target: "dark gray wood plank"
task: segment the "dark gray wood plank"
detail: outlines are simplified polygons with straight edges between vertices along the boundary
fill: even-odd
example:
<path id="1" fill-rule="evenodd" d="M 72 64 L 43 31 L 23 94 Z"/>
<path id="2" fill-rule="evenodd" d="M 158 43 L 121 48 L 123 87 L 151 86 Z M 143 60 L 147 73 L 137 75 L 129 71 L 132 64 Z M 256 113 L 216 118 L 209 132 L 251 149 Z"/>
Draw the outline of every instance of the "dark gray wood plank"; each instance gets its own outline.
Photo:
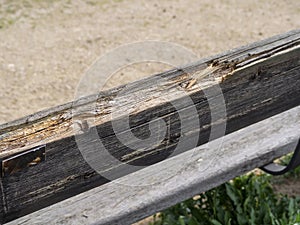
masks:
<path id="1" fill-rule="evenodd" d="M 2 203 L 6 209 L 1 214 L 2 222 L 6 222 L 110 181 L 95 172 L 83 158 L 78 146 L 78 140 L 91 156 L 98 155 L 100 151 L 94 135 L 96 130 L 102 142 L 111 155 L 125 163 L 137 166 L 149 166 L 171 156 L 176 147 L 176 154 L 187 151 L 194 147 L 192 141 L 198 139 L 196 145 L 205 144 L 209 139 L 212 127 L 217 130 L 226 124 L 226 134 L 237 130 L 299 105 L 300 83 L 300 31 L 298 30 L 228 52 L 196 63 L 123 86 L 42 112 L 1 126 L 0 133 L 0 156 L 3 160 L 24 152 L 29 148 L 46 144 L 45 160 L 33 166 L 27 167 L 27 162 L 13 173 L 1 178 L 3 194 Z M 139 146 L 134 140 L 129 139 L 122 143 L 118 140 L 117 135 L 127 135 L 134 133 L 136 137 L 148 139 L 149 134 L 149 123 L 163 119 L 167 125 L 167 134 L 163 140 L 145 151 L 141 149 L 130 149 L 127 145 Z M 140 168 L 125 169 L 121 166 L 116 166 L 114 161 L 102 157 L 98 163 L 98 170 L 104 174 L 108 173 L 115 178 L 123 176 Z M 223 110 L 218 104 L 210 105 L 207 99 L 207 93 L 213 92 L 219 86 L 222 91 L 226 107 L 227 117 L 215 121 L 211 121 L 211 111 L 218 112 Z M 90 119 L 95 119 L 95 123 L 84 133 L 74 136 L 79 130 L 78 125 L 74 126 L 73 119 L 78 123 L 84 123 Z M 110 112 L 113 108 L 113 102 L 116 96 L 122 92 L 119 107 L 114 111 L 119 116 L 111 121 Z M 130 129 L 126 128 L 123 118 L 131 108 L 130 121 Z M 121 124 L 121 130 L 117 133 L 113 132 L 112 121 Z M 152 133 L 153 138 L 159 137 L 159 128 Z M 179 139 L 185 136 L 185 142 L 178 147 Z M 200 123 L 200 127 L 194 128 L 195 121 Z M 79 114 L 72 118 L 72 114 L 74 110 Z M 221 136 L 223 132 L 217 133 L 213 138 Z M 211 99 L 221 97 L 212 95 Z M 155 82 L 163 78 L 163 82 Z M 186 96 L 180 94 L 183 90 Z M 196 108 L 196 114 L 192 112 Z M 183 125 L 181 119 L 185 119 Z M 192 104 L 188 103 L 191 98 Z M 202 76 L 211 73 L 206 77 Z"/>

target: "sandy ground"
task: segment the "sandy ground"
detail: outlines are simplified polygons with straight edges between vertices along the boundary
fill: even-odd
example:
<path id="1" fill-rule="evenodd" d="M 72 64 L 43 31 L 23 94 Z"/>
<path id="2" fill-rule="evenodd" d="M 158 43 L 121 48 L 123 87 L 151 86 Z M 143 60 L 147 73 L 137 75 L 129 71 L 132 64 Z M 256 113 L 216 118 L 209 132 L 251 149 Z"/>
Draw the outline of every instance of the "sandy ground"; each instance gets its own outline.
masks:
<path id="1" fill-rule="evenodd" d="M 50 1 L 36 0 L 0 0 L 0 123 L 7 122 L 43 109 L 74 100 L 75 91 L 79 81 L 89 66 L 100 56 L 121 45 L 138 41 L 155 40 L 173 42 L 181 45 L 191 50 L 200 58 L 211 55 L 236 47 L 294 29 L 300 28 L 300 0 L 255 0 L 251 1 L 225 0 L 162 0 L 158 1 L 134 0 L 129 1 L 115 0 L 89 1 L 54 0 Z M 111 86 L 123 84 L 160 71 L 165 68 L 161 66 L 146 65 L 120 74 L 110 81 Z"/>

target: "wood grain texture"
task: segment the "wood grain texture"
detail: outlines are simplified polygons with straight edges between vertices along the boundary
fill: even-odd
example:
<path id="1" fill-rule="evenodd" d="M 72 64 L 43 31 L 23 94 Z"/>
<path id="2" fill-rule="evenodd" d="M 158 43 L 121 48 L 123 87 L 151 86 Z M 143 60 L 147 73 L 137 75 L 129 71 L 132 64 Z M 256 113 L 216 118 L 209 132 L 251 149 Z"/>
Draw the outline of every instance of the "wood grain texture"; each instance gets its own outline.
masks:
<path id="1" fill-rule="evenodd" d="M 300 104 L 300 31 L 296 30 L 270 39 L 232 50 L 223 54 L 213 57 L 139 81 L 88 97 L 51 109 L 43 111 L 19 120 L 0 126 L 0 155 L 2 159 L 24 151 L 29 148 L 46 143 L 46 160 L 34 166 L 26 168 L 8 176 L 1 178 L 2 190 L 2 203 L 5 207 L 0 210 L 2 222 L 6 222 L 82 192 L 110 181 L 96 173 L 82 157 L 82 149 L 92 157 L 102 153 L 97 140 L 97 134 L 105 148 L 114 158 L 131 165 L 140 166 L 148 166 L 174 155 L 187 151 L 194 147 L 192 141 L 197 140 L 197 146 L 205 143 L 209 140 L 212 128 L 216 131 L 213 140 L 223 134 L 217 131 L 226 125 L 227 134 L 287 110 Z M 167 127 L 164 139 L 147 148 L 133 149 L 127 146 L 139 146 L 139 142 L 129 138 L 122 142 L 117 138 L 118 134 L 126 137 L 133 133 L 138 138 L 146 141 L 148 137 L 160 138 L 160 129 L 155 129 L 150 133 L 151 123 L 163 120 Z M 98 171 L 111 174 L 115 179 L 140 169 L 130 169 L 119 166 L 112 159 L 99 157 L 101 162 L 97 161 Z M 226 117 L 221 116 L 212 121 L 212 112 L 223 111 L 219 104 L 210 104 L 209 100 L 219 98 L 220 94 L 214 96 L 214 90 L 219 87 L 222 91 L 226 109 Z M 120 124 L 121 129 L 116 133 L 113 128 L 112 123 Z M 125 119 L 128 111 L 130 127 L 128 130 Z M 179 145 L 182 136 L 185 140 L 183 144 Z M 117 116 L 111 119 L 111 111 Z M 201 126 L 194 128 L 197 121 Z M 117 95 L 118 97 L 117 107 L 115 107 Z M 209 97 L 206 93 L 212 93 Z M 85 128 L 87 122 L 89 128 Z M 78 148 L 79 141 L 81 149 Z"/>
<path id="2" fill-rule="evenodd" d="M 156 164 L 128 175 L 109 183 L 83 193 L 9 223 L 9 225 L 18 224 L 98 224 L 118 224 L 122 225 L 130 224 L 193 196 L 217 186 L 237 176 L 262 165 L 278 157 L 291 151 L 296 147 L 300 134 L 300 106 L 257 123 L 225 136 L 222 141 L 223 145 L 219 149 L 219 140 L 208 143 Z M 175 174 L 171 178 L 169 174 Z"/>

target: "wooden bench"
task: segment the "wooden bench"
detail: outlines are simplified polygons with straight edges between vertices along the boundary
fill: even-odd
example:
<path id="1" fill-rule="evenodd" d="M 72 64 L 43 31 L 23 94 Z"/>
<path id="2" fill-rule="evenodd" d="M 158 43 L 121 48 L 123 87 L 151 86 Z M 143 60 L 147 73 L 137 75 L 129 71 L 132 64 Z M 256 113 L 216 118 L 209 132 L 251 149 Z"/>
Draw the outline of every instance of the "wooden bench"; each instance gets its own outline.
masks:
<path id="1" fill-rule="evenodd" d="M 126 224 L 134 222 L 196 194 L 210 189 L 238 175 L 266 164 L 276 158 L 293 150 L 299 138 L 300 106 L 300 30 L 297 30 L 230 51 L 201 61 L 123 86 L 44 111 L 0 126 L 1 190 L 1 221 L 14 224 L 55 223 L 72 224 L 76 223 L 115 224 Z M 119 142 L 117 136 L 133 133 L 137 137 L 145 140 L 150 136 L 159 137 L 159 127 L 149 134 L 149 123 L 163 119 L 168 128 L 165 138 L 150 149 L 132 149 L 126 146 L 138 145 L 129 139 L 127 143 Z M 107 158 L 96 157 L 98 165 L 96 173 L 84 159 L 86 153 L 92 157 L 100 153 L 95 135 L 95 130 L 108 152 L 124 164 L 135 165 L 123 168 Z M 113 122 L 123 125 L 126 111 L 130 111 L 130 127 L 115 133 L 112 127 Z M 221 113 L 212 118 L 212 111 L 219 112 L 223 110 L 213 99 L 224 99 L 226 117 Z M 122 92 L 118 109 L 113 107 L 113 99 Z M 112 119 L 110 113 L 114 108 L 118 117 Z M 217 87 L 222 91 L 222 96 L 214 91 Z M 178 94 L 178 87 L 184 91 L 185 95 Z M 200 127 L 193 126 L 195 121 L 199 121 Z M 185 128 L 181 126 L 181 118 L 185 121 Z M 78 148 L 78 141 L 84 150 Z M 75 130 L 74 122 L 79 124 Z M 181 137 L 185 137 L 182 145 Z"/>

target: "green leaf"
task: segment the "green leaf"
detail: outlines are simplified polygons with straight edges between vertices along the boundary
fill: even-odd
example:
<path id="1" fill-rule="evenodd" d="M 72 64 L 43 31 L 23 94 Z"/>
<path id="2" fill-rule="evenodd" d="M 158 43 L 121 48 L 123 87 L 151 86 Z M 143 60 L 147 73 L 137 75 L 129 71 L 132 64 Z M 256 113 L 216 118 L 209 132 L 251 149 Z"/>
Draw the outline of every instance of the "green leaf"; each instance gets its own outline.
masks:
<path id="1" fill-rule="evenodd" d="M 252 225 L 256 225 L 255 220 L 255 211 L 253 207 L 251 207 L 250 220 L 250 224 Z"/>
<path id="2" fill-rule="evenodd" d="M 236 205 L 238 205 L 239 202 L 238 197 L 236 194 L 236 192 L 232 185 L 231 185 L 227 183 L 226 184 L 226 192 L 227 194 L 234 203 Z"/>
<path id="3" fill-rule="evenodd" d="M 244 225 L 245 224 L 246 225 L 247 224 L 247 220 L 245 216 L 245 215 L 238 214 L 237 216 L 237 220 L 239 225 Z"/>
<path id="4" fill-rule="evenodd" d="M 193 217 L 191 217 L 188 222 L 187 224 L 190 225 L 199 225 L 198 221 Z"/>
<path id="5" fill-rule="evenodd" d="M 223 224 L 218 221 L 214 219 L 213 218 L 210 222 L 214 225 L 221 225 Z"/>
<path id="6" fill-rule="evenodd" d="M 295 213 L 295 200 L 294 199 L 290 199 L 289 204 L 289 206 L 288 208 L 290 219 L 292 215 L 293 216 Z"/>
<path id="7" fill-rule="evenodd" d="M 232 221 L 231 217 L 232 217 L 230 212 L 229 211 L 225 211 L 224 221 L 225 219 L 224 223 L 227 225 L 230 225 L 231 223 L 231 219 Z"/>
<path id="8" fill-rule="evenodd" d="M 179 224 L 181 225 L 185 225 L 184 217 L 185 218 L 184 216 L 180 216 L 178 222 L 179 220 Z"/>

